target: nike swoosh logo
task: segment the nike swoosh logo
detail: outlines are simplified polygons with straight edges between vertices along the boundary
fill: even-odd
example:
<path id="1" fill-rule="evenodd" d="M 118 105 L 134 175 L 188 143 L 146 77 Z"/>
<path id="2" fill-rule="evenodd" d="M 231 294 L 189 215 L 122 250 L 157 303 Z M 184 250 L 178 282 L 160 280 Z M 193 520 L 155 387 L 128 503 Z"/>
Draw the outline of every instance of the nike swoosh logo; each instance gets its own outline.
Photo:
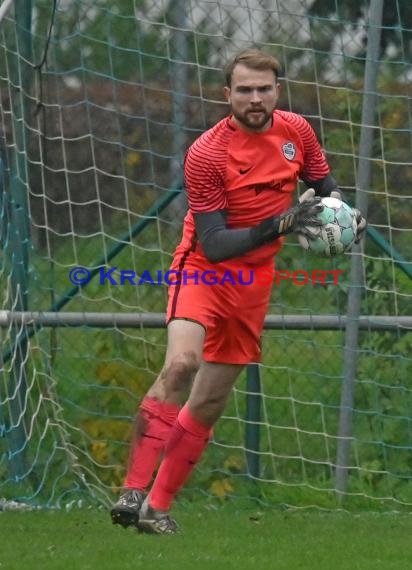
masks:
<path id="1" fill-rule="evenodd" d="M 241 175 L 245 174 L 253 168 L 253 166 L 249 166 L 251 167 L 240 169 L 239 168 L 239 172 Z"/>

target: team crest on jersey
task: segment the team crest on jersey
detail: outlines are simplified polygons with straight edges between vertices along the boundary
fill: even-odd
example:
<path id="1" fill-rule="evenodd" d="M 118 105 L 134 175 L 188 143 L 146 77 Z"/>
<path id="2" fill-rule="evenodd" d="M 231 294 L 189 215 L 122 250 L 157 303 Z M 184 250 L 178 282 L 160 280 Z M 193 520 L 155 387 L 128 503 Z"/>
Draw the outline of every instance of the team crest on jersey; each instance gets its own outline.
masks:
<path id="1" fill-rule="evenodd" d="M 289 160 L 293 160 L 295 156 L 296 152 L 295 146 L 292 142 L 288 142 L 284 144 L 283 144 L 282 148 L 285 158 Z"/>

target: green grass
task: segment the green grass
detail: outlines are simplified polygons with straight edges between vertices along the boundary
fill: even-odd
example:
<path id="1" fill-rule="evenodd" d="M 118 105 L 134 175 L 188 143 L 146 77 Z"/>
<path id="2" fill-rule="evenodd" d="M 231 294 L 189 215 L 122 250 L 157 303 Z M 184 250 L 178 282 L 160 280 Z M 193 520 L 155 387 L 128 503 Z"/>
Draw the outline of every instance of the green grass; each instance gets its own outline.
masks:
<path id="1" fill-rule="evenodd" d="M 408 515 L 364 513 L 357 515 L 342 512 L 251 510 L 236 510 L 232 504 L 215 510 L 191 506 L 187 508 L 178 505 L 174 512 L 181 526 L 180 534 L 165 537 L 141 535 L 130 529 L 125 530 L 112 525 L 106 512 L 98 510 L 19 512 L 4 512 L 0 514 L 0 533 L 1 537 L 0 568 L 10 570 L 30 569 L 35 570 L 96 570 L 160 569 L 175 570 L 232 570 L 275 568 L 279 570 L 331 570 L 399 570 L 410 566 L 410 538 L 412 531 L 412 517 Z"/>

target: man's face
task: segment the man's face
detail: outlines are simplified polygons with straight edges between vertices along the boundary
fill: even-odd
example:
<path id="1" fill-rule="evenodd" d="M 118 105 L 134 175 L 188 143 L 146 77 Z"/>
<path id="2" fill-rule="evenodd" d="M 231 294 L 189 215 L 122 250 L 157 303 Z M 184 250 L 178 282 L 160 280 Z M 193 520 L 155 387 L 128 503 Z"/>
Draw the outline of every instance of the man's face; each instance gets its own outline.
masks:
<path id="1" fill-rule="evenodd" d="M 230 105 L 234 118 L 235 123 L 240 127 L 251 132 L 260 132 L 266 130 L 271 124 L 273 110 L 275 109 L 279 97 L 280 87 L 272 70 L 256 70 L 250 69 L 243 64 L 239 64 L 233 69 L 231 87 L 225 87 L 224 91 L 226 98 Z"/>

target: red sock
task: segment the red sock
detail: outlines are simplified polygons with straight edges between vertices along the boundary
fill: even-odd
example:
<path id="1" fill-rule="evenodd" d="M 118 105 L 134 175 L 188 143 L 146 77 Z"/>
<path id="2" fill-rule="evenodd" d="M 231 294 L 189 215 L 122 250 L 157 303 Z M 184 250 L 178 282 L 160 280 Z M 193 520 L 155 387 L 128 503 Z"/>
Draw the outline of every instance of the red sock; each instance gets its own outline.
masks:
<path id="1" fill-rule="evenodd" d="M 124 487 L 145 490 L 152 480 L 153 474 L 156 468 L 161 454 L 180 409 L 178 405 L 162 402 L 154 398 L 146 396 L 141 403 L 137 415 L 134 436 L 132 442 L 127 475 L 124 483 Z"/>
<path id="2" fill-rule="evenodd" d="M 209 441 L 212 429 L 201 423 L 192 416 L 186 404 L 180 412 L 171 433 L 165 449 L 165 455 L 150 492 L 150 504 L 153 508 L 167 512 L 176 494 L 186 481 L 200 458 Z"/>

